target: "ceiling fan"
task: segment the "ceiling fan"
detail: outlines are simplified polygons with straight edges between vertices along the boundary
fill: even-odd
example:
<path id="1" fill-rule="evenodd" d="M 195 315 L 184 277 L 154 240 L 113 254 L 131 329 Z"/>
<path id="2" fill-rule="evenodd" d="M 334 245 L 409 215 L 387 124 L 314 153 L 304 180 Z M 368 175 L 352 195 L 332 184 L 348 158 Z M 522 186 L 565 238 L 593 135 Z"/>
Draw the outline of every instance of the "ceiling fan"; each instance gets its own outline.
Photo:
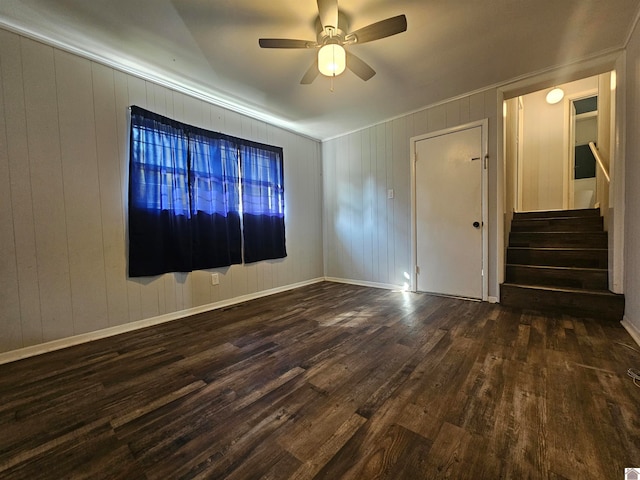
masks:
<path id="1" fill-rule="evenodd" d="M 377 73 L 367 64 L 353 53 L 345 50 L 345 46 L 369 42 L 401 33 L 407 30 L 406 15 L 400 15 L 383 20 L 364 27 L 350 33 L 346 33 L 347 29 L 345 20 L 338 8 L 337 0 L 317 0 L 319 15 L 319 30 L 316 41 L 276 38 L 263 38 L 259 39 L 260 48 L 299 49 L 318 49 L 318 53 L 314 62 L 301 79 L 301 84 L 311 84 L 320 73 L 332 77 L 340 75 L 347 67 L 365 82 Z"/>

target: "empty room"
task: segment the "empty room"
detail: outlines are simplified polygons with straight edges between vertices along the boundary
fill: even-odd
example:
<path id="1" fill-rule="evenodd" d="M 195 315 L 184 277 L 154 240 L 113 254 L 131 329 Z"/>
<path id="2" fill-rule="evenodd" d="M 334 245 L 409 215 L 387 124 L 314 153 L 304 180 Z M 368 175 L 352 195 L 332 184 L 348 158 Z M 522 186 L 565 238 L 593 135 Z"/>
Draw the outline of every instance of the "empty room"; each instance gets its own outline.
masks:
<path id="1" fill-rule="evenodd" d="M 208 1 L 198 0 L 7 0 L 0 3 L 0 479 L 610 479 L 637 478 L 640 465 L 640 0 L 413 1 L 345 0 Z"/>

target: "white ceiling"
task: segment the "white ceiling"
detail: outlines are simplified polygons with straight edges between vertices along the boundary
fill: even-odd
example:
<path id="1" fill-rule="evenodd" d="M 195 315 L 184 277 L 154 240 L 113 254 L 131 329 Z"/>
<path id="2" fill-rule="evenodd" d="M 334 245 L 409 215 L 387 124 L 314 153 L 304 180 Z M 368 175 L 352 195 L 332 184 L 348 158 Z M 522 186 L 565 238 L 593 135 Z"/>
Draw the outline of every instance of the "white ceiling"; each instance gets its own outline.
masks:
<path id="1" fill-rule="evenodd" d="M 4 0 L 0 1 L 0 23 L 9 28 L 170 85 L 178 85 L 223 106 L 260 118 L 316 139 L 328 139 L 462 94 L 622 49 L 640 10 L 639 0 L 339 0 L 339 8 L 349 19 L 351 31 L 401 13 L 407 16 L 408 32 L 365 44 L 347 47 L 378 72 L 371 80 L 364 82 L 349 71 L 335 79 L 332 93 L 330 79 L 319 75 L 312 85 L 300 85 L 299 81 L 314 59 L 315 50 L 259 49 L 259 37 L 277 37 L 315 40 L 316 1 L 310 0 Z"/>

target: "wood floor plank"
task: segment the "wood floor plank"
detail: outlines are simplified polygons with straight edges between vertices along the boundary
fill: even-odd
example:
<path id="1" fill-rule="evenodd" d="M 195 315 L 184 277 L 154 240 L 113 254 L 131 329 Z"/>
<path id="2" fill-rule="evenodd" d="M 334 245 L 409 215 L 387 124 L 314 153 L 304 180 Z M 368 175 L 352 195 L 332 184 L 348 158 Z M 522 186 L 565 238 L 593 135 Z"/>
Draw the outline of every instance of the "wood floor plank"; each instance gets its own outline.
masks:
<path id="1" fill-rule="evenodd" d="M 180 389 L 147 403 L 143 407 L 127 411 L 127 413 L 112 419 L 110 424 L 115 428 L 117 428 L 132 421 L 133 420 L 170 403 L 173 401 L 200 389 L 206 385 L 203 381 L 196 381 Z"/>
<path id="2" fill-rule="evenodd" d="M 433 442 L 433 447 L 428 451 L 427 465 L 424 470 L 424 478 L 463 478 L 463 476 L 470 477 L 466 472 L 468 467 L 464 464 L 463 459 L 472 439 L 472 435 L 464 429 L 449 423 L 445 421 Z"/>
<path id="3" fill-rule="evenodd" d="M 500 471 L 503 478 L 527 477 L 532 472 L 537 472 L 539 478 L 546 478 L 546 470 L 548 466 L 548 447 L 546 387 L 547 379 L 546 369 L 540 369 L 517 361 L 508 363 L 505 378 L 521 378 L 522 382 L 507 382 L 503 396 L 498 402 L 492 435 L 487 436 L 488 443 L 487 447 L 493 457 L 503 459 Z"/>
<path id="4" fill-rule="evenodd" d="M 332 479 L 355 480 L 362 478 L 361 472 L 371 457 L 377 451 L 381 441 L 389 426 L 395 424 L 395 420 L 401 411 L 401 407 L 405 405 L 406 399 L 398 397 L 384 404 L 382 408 L 375 413 L 373 418 L 366 421 L 321 469 L 314 478 L 314 480 L 328 480 Z"/>
<path id="5" fill-rule="evenodd" d="M 367 458 L 362 469 L 358 474 L 359 478 L 370 478 L 392 480 L 399 478 L 423 478 L 428 469 L 428 459 L 431 458 L 430 451 L 432 447 L 431 442 L 409 430 L 392 423 L 386 430 L 384 435 L 377 445 L 377 449 Z"/>
<path id="6" fill-rule="evenodd" d="M 421 361 L 447 333 L 445 330 L 438 329 L 436 332 L 432 333 L 429 337 L 408 360 L 402 364 L 401 368 L 397 369 L 394 374 L 387 377 L 388 378 L 366 401 L 357 411 L 363 417 L 370 418 L 391 396 L 395 395 L 398 389 L 404 384 L 417 368 Z"/>
<path id="7" fill-rule="evenodd" d="M 318 448 L 309 459 L 304 462 L 291 476 L 291 480 L 301 480 L 312 479 L 318 472 L 353 435 L 367 420 L 358 414 L 352 414 L 346 421 L 342 423 L 331 437 Z"/>
<path id="8" fill-rule="evenodd" d="M 279 479 L 510 479 L 622 478 L 624 467 L 635 466 L 640 458 L 640 391 L 625 373 L 631 367 L 640 369 L 640 349 L 621 326 L 596 319 L 546 314 L 485 303 L 325 282 L 0 366 L 0 479 Z"/>

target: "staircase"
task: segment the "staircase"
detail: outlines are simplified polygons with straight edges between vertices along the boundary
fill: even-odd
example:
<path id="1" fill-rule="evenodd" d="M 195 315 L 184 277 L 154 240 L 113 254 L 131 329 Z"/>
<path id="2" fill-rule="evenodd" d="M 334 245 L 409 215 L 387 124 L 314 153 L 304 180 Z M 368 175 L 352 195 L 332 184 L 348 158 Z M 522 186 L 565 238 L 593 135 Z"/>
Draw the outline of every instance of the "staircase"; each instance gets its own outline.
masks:
<path id="1" fill-rule="evenodd" d="M 608 245 L 607 234 L 603 229 L 603 221 L 597 209 L 516 213 L 512 222 L 508 248 L 505 283 L 501 285 L 501 304 L 509 306 L 547 311 L 577 316 L 603 318 L 620 321 L 624 312 L 624 296 L 615 294 L 608 290 Z"/>

